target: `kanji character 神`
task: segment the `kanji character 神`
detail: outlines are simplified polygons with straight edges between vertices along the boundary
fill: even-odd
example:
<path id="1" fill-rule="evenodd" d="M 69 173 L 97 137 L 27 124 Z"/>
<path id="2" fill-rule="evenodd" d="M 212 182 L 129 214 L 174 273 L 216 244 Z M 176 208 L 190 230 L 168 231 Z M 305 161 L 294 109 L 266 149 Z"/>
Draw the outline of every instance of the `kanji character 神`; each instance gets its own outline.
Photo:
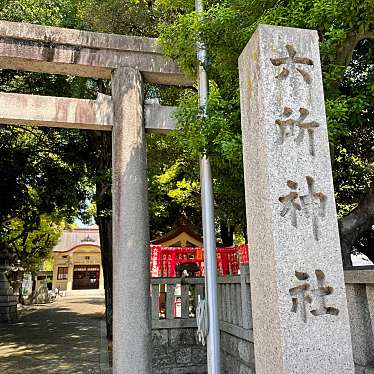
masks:
<path id="1" fill-rule="evenodd" d="M 312 227 L 315 240 L 319 240 L 319 224 L 318 217 L 324 217 L 326 208 L 327 196 L 322 192 L 314 192 L 314 179 L 308 175 L 306 179 L 308 187 L 308 194 L 304 195 L 300 195 L 297 191 L 298 187 L 298 183 L 291 180 L 287 181 L 287 185 L 292 191 L 286 195 L 279 197 L 279 201 L 284 205 L 280 214 L 284 218 L 290 211 L 291 219 L 291 224 L 295 227 L 297 227 L 297 211 L 304 211 L 307 218 L 312 217 Z"/>

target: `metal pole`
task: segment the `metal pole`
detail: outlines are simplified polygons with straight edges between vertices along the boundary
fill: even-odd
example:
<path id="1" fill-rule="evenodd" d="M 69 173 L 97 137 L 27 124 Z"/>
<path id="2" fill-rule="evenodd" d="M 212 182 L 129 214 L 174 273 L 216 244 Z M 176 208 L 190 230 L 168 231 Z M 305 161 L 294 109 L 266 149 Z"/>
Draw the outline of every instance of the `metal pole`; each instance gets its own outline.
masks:
<path id="1" fill-rule="evenodd" d="M 208 314 L 208 325 L 209 323 L 207 342 L 207 352 L 208 374 L 220 374 L 220 334 L 218 316 L 217 287 L 216 256 L 216 240 L 214 226 L 213 193 L 211 171 L 209 159 L 204 155 L 201 159 L 201 183 L 203 222 L 203 228 L 205 263 L 205 274 L 206 294 Z"/>
<path id="2" fill-rule="evenodd" d="M 198 84 L 199 100 L 199 105 L 203 113 L 203 117 L 207 115 L 206 110 L 208 95 L 208 78 L 206 69 L 207 59 L 207 51 L 203 42 L 198 39 L 197 44 L 197 56 L 199 64 L 198 76 L 199 86 Z M 196 0 L 196 10 L 198 14 L 204 11 L 204 8 L 201 0 Z"/>
<path id="3" fill-rule="evenodd" d="M 203 230 L 204 251 L 205 259 L 205 289 L 207 302 L 208 316 L 207 358 L 208 365 L 208 374 L 220 374 L 220 334 L 218 316 L 217 287 L 216 252 L 216 243 L 214 213 L 213 190 L 210 162 L 206 154 L 201 157 L 200 164 L 201 173 L 200 177 Z M 208 116 L 206 111 L 208 95 L 208 78 L 206 69 L 207 53 L 204 43 L 199 40 L 197 44 L 197 55 L 199 63 L 199 105 L 204 116 Z M 196 0 L 196 11 L 199 13 L 203 12 L 204 8 L 201 0 Z"/>

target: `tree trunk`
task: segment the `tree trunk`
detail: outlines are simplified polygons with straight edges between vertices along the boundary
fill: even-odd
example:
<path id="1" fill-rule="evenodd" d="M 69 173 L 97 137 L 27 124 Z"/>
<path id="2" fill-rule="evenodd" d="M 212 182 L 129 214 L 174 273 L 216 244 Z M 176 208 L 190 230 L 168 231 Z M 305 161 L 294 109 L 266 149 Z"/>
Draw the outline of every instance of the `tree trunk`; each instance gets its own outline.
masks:
<path id="1" fill-rule="evenodd" d="M 349 214 L 339 221 L 339 227 L 341 248 L 344 268 L 348 268 L 352 266 L 351 258 L 350 255 L 352 251 L 353 244 L 362 236 L 364 232 L 369 231 L 374 224 L 374 185 L 373 183 L 369 191 L 360 202 L 357 207 L 352 210 Z"/>
<path id="2" fill-rule="evenodd" d="M 94 198 L 96 205 L 96 222 L 99 227 L 100 242 L 104 281 L 105 294 L 106 316 L 107 337 L 112 340 L 112 319 L 113 313 L 112 290 L 113 276 L 112 245 L 112 200 L 111 191 L 112 143 L 112 136 L 111 132 L 97 131 L 89 132 L 89 140 L 94 150 L 95 159 L 94 172 L 96 180 L 96 193 Z M 110 87 L 108 83 L 100 79 L 97 82 L 98 92 L 108 95 L 110 94 Z"/>
<path id="3" fill-rule="evenodd" d="M 368 257 L 369 260 L 373 263 L 374 263 L 374 229 L 373 229 L 364 233 L 354 244 L 354 249 Z"/>
<path id="4" fill-rule="evenodd" d="M 101 253 L 103 270 L 104 280 L 105 293 L 106 313 L 107 337 L 112 340 L 112 318 L 113 312 L 112 289 L 113 276 L 112 267 L 112 217 L 97 217 L 96 221 L 99 227 L 100 238 L 101 246 Z"/>
<path id="5" fill-rule="evenodd" d="M 233 227 L 226 224 L 227 223 L 222 223 L 220 226 L 220 231 L 222 243 L 223 247 L 229 247 L 233 245 L 233 236 L 234 232 Z"/>
<path id="6" fill-rule="evenodd" d="M 32 304 L 33 304 L 36 296 L 36 273 L 35 275 L 32 271 L 31 275 L 32 279 L 32 290 L 30 295 L 29 296 L 29 303 Z"/>
<path id="7" fill-rule="evenodd" d="M 101 254 L 103 270 L 105 292 L 106 314 L 107 335 L 111 340 L 112 336 L 112 312 L 113 308 L 112 297 L 112 281 L 113 277 L 112 266 L 112 208 L 111 185 L 111 132 L 90 132 L 90 140 L 97 151 L 95 163 L 96 185 L 95 204 L 96 202 L 96 215 L 95 219 L 99 229 L 101 248 Z"/>

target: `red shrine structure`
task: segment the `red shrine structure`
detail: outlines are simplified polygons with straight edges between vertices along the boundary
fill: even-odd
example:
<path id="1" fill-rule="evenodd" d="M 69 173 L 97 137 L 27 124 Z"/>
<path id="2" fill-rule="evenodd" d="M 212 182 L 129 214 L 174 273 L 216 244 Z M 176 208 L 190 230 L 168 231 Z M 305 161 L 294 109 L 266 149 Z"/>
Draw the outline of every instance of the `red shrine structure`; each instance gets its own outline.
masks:
<path id="1" fill-rule="evenodd" d="M 193 229 L 190 223 L 186 217 L 182 217 L 178 222 L 176 228 L 157 239 L 151 241 L 151 277 L 181 277 L 184 270 L 190 276 L 204 276 L 204 258 L 203 239 Z M 241 264 L 249 264 L 248 247 L 247 243 L 230 247 L 217 247 L 217 270 L 218 276 L 237 275 Z"/>

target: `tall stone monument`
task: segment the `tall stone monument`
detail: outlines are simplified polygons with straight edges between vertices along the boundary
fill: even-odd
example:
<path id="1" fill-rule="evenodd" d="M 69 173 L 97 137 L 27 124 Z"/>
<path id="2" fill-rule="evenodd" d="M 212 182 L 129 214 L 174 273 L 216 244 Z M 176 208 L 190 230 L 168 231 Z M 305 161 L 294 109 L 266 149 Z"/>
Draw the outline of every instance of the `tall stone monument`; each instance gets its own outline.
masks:
<path id="1" fill-rule="evenodd" d="M 291 374 L 295 373 L 321 374 L 326 373 L 333 374 L 354 373 L 354 368 L 335 205 L 324 102 L 317 31 L 260 25 L 239 58 L 242 125 L 248 234 L 250 243 L 251 267 L 251 280 L 256 368 L 256 374 Z"/>
<path id="2" fill-rule="evenodd" d="M 2 254 L 0 257 L 0 322 L 14 322 L 17 318 L 17 296 L 15 296 L 8 280 L 6 276 L 6 272 L 9 268 L 9 262 L 8 255 Z"/>

